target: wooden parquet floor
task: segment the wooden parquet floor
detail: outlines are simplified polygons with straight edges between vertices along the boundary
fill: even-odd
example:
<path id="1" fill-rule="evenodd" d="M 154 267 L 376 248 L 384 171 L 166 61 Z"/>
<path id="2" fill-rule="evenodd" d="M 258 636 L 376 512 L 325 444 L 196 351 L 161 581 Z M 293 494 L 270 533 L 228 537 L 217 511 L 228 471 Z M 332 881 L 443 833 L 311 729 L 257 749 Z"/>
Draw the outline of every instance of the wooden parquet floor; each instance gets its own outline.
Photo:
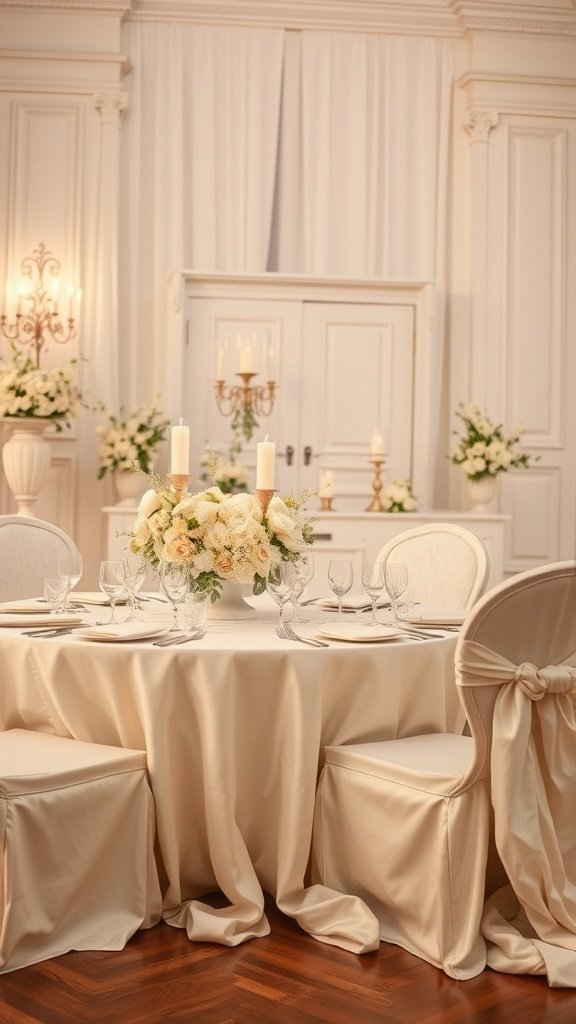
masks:
<path id="1" fill-rule="evenodd" d="M 420 960 L 393 946 L 381 944 L 379 951 L 359 957 L 310 938 L 268 902 L 267 910 L 272 930 L 270 936 L 232 948 L 189 942 L 185 932 L 163 924 L 137 934 L 121 952 L 73 953 L 0 977 L 0 1024 L 184 1024 L 436 1024 L 576 1024 L 576 990 L 550 990 L 543 978 L 501 976 L 489 970 L 468 982 L 456 982 Z"/>

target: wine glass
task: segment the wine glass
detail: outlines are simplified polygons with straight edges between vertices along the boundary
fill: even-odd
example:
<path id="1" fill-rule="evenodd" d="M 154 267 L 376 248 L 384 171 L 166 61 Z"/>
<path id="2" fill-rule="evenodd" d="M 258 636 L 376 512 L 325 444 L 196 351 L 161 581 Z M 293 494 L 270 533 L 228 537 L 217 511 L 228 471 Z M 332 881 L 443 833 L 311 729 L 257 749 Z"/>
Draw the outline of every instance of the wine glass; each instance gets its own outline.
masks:
<path id="1" fill-rule="evenodd" d="M 282 562 L 271 565 L 266 580 L 266 588 L 275 601 L 279 606 L 279 618 L 278 629 L 282 629 L 284 608 L 285 604 L 290 600 L 296 585 L 296 574 L 294 564 L 290 562 Z"/>
<path id="2" fill-rule="evenodd" d="M 126 621 L 135 621 L 140 618 L 136 614 L 136 594 L 141 587 L 144 581 L 146 570 L 146 563 L 139 555 L 129 554 L 123 558 L 123 570 L 124 586 L 129 598 L 130 609 L 130 613 Z"/>
<path id="3" fill-rule="evenodd" d="M 370 598 L 372 606 L 372 614 L 367 624 L 373 626 L 379 624 L 376 615 L 377 601 L 384 589 L 385 583 L 384 564 L 381 562 L 368 562 L 364 564 L 362 572 L 362 581 L 363 587 L 366 593 Z"/>
<path id="4" fill-rule="evenodd" d="M 314 561 L 312 553 L 304 553 L 300 557 L 294 564 L 296 580 L 292 596 L 292 600 L 294 604 L 294 612 L 293 621 L 298 622 L 305 622 L 309 620 L 302 612 L 299 602 L 306 587 L 312 578 L 314 571 Z"/>
<path id="5" fill-rule="evenodd" d="M 62 553 L 59 557 L 58 564 L 58 576 L 62 579 L 67 581 L 68 589 L 64 606 L 63 611 L 70 611 L 69 596 L 70 592 L 81 578 L 83 571 L 83 561 L 82 556 L 79 551 Z"/>
<path id="6" fill-rule="evenodd" d="M 352 562 L 348 560 L 332 560 L 329 562 L 328 577 L 330 587 L 338 599 L 338 612 L 336 620 L 338 622 L 342 621 L 343 616 L 342 611 L 342 598 L 351 588 L 353 580 L 353 569 Z"/>
<path id="7" fill-rule="evenodd" d="M 161 588 L 164 594 L 171 603 L 173 608 L 174 618 L 170 632 L 178 631 L 178 605 L 184 598 L 186 593 L 188 582 L 188 576 L 186 566 L 181 563 L 175 562 L 162 561 L 160 569 L 160 582 Z"/>
<path id="8" fill-rule="evenodd" d="M 397 600 L 404 592 L 407 588 L 408 584 L 408 572 L 406 564 L 385 562 L 385 588 L 391 600 L 393 609 L 393 621 L 395 625 L 399 625 Z"/>
<path id="9" fill-rule="evenodd" d="M 108 597 L 111 607 L 111 618 L 102 624 L 112 624 L 117 622 L 115 615 L 115 604 L 124 591 L 125 587 L 123 568 L 123 562 L 119 559 L 115 560 L 104 560 L 100 563 L 99 580 L 99 585 L 102 592 Z"/>

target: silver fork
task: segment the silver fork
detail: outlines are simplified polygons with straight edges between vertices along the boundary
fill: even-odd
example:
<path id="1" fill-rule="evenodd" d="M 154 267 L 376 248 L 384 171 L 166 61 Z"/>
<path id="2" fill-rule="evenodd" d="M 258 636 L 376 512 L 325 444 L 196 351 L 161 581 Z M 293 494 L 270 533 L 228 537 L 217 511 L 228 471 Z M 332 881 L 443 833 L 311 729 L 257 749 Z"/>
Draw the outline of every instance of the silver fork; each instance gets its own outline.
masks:
<path id="1" fill-rule="evenodd" d="M 330 645 L 320 640 L 309 638 L 304 638 L 296 634 L 289 624 L 283 622 L 278 624 L 276 628 L 277 634 L 280 638 L 297 641 L 314 647 L 327 647 Z"/>
<path id="2" fill-rule="evenodd" d="M 206 634 L 206 629 L 178 636 L 176 637 L 165 638 L 153 642 L 153 645 L 163 647 L 187 643 L 187 642 L 202 639 Z"/>

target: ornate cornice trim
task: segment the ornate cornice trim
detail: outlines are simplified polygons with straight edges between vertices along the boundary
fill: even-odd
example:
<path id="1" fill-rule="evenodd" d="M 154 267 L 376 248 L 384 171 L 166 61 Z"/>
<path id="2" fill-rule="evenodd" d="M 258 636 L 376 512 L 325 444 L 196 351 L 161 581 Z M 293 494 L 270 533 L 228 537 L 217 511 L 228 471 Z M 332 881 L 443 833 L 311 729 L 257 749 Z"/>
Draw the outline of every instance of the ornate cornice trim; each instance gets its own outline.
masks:
<path id="1" fill-rule="evenodd" d="M 464 126 L 470 137 L 472 142 L 487 143 L 491 129 L 497 126 L 499 119 L 498 113 L 494 111 L 477 108 L 470 108 L 466 113 Z"/>

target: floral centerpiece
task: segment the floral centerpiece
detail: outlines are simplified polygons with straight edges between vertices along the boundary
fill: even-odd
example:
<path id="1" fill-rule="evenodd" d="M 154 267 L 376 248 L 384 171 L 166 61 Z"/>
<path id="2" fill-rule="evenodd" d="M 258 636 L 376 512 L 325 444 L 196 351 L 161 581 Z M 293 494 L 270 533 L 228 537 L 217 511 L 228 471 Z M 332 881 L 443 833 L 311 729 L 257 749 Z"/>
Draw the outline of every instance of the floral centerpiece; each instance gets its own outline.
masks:
<path id="1" fill-rule="evenodd" d="M 227 456 L 215 454 L 208 449 L 201 458 L 201 464 L 203 471 L 199 477 L 206 484 L 214 483 L 224 493 L 248 492 L 248 469 L 239 457 L 241 450 L 241 443 L 237 438 L 230 444 Z"/>
<path id="2" fill-rule="evenodd" d="M 183 564 L 188 569 L 190 590 L 209 593 L 213 602 L 220 598 L 224 581 L 250 583 L 254 594 L 264 593 L 269 566 L 281 561 L 297 561 L 300 555 L 312 541 L 312 526 L 303 509 L 304 498 L 274 496 L 264 511 L 257 495 L 251 493 L 225 494 L 217 485 L 194 493 L 178 492 L 167 486 L 158 477 L 151 477 L 152 486 L 141 499 L 135 525 L 129 541 L 130 550 L 140 554 L 156 568 L 164 561 Z"/>
<path id="3" fill-rule="evenodd" d="M 72 360 L 67 366 L 45 370 L 38 368 L 30 356 L 14 348 L 11 362 L 0 360 L 0 416 L 18 419 L 27 419 L 34 418 L 51 420 L 57 431 L 70 426 L 71 420 L 78 411 L 82 401 L 82 396 L 76 382 L 74 367 L 76 360 Z"/>
<path id="4" fill-rule="evenodd" d="M 417 500 L 413 493 L 412 488 L 411 481 L 404 478 L 399 478 L 392 481 L 385 491 L 383 501 L 385 511 L 391 513 L 412 512 L 417 510 Z"/>
<path id="5" fill-rule="evenodd" d="M 122 405 L 117 414 L 100 407 L 101 411 L 107 411 L 107 423 L 95 428 L 100 437 L 99 466 L 98 479 L 102 478 L 106 473 L 118 470 L 140 470 L 145 473 L 150 473 L 152 466 L 152 459 L 158 446 L 165 438 L 170 422 L 155 405 L 141 405 L 128 414 Z"/>
<path id="6" fill-rule="evenodd" d="M 523 432 L 518 428 L 509 433 L 505 432 L 503 425 L 495 423 L 473 403 L 465 404 L 461 402 L 455 414 L 462 422 L 465 429 L 455 448 L 448 453 L 448 458 L 454 463 L 461 466 L 469 480 L 476 481 L 507 471 L 512 467 L 529 466 L 530 456 L 520 450 L 520 440 Z"/>

